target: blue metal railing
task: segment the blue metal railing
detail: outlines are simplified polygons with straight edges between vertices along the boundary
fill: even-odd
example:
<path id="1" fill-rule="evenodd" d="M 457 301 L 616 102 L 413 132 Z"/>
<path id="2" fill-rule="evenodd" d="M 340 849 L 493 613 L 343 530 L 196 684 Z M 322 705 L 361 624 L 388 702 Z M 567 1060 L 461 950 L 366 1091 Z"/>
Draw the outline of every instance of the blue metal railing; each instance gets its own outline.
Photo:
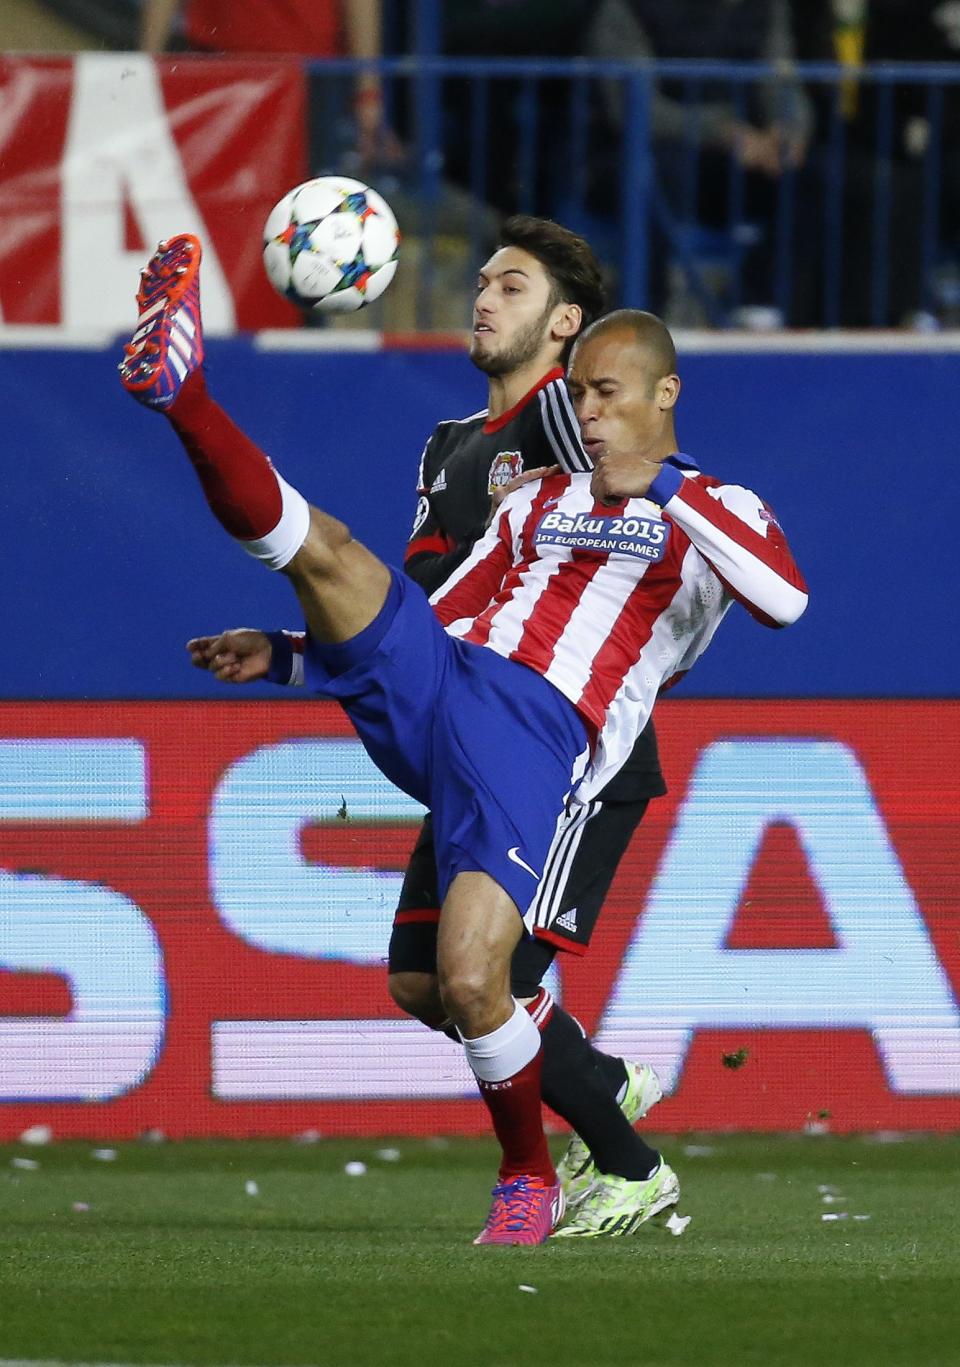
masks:
<path id="1" fill-rule="evenodd" d="M 436 231 L 452 189 L 460 195 L 465 249 L 464 290 L 488 248 L 492 216 L 520 210 L 555 217 L 586 234 L 613 274 L 615 303 L 669 307 L 680 293 L 702 322 L 728 327 L 743 304 L 765 305 L 787 325 L 897 325 L 905 312 L 933 316 L 943 312 L 940 284 L 960 245 L 960 179 L 947 119 L 960 131 L 960 66 L 889 64 L 853 69 L 830 64 L 798 64 L 787 71 L 764 63 L 402 57 L 371 63 L 332 61 L 309 63 L 315 94 L 363 69 L 380 72 L 391 119 L 407 151 L 403 163 L 358 168 L 322 134 L 316 143 L 314 169 L 360 169 L 390 195 L 390 183 L 398 184 L 423 250 L 419 326 L 431 326 L 431 283 Z M 805 164 L 763 182 L 731 153 L 708 155 L 695 114 L 702 90 L 722 91 L 735 117 L 745 121 L 752 98 L 762 87 L 802 89 L 818 117 Z M 655 98 L 666 81 L 690 110 L 683 137 L 668 144 L 655 132 Z M 902 100 L 921 101 L 924 146 L 904 152 Z M 870 109 L 864 123 L 852 136 L 844 108 L 852 83 Z M 597 113 L 610 91 L 616 96 L 621 116 L 605 124 Z"/>

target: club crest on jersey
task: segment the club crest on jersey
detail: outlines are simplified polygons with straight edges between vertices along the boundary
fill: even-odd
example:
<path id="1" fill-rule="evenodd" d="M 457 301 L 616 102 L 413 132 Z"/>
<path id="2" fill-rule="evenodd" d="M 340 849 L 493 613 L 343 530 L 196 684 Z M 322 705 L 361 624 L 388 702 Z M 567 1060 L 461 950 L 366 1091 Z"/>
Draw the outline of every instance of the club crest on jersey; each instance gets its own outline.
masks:
<path id="1" fill-rule="evenodd" d="M 495 491 L 504 487 L 521 473 L 523 468 L 522 452 L 518 451 L 504 451 L 497 454 L 491 466 L 488 484 L 488 493 L 492 495 Z"/>
<path id="2" fill-rule="evenodd" d="M 628 556 L 650 562 L 657 562 L 663 558 L 669 541 L 670 525 L 665 521 L 626 514 L 600 515 L 581 513 L 572 515 L 554 511 L 545 514 L 539 521 L 533 537 L 538 548 L 550 546 L 566 549 Z"/>

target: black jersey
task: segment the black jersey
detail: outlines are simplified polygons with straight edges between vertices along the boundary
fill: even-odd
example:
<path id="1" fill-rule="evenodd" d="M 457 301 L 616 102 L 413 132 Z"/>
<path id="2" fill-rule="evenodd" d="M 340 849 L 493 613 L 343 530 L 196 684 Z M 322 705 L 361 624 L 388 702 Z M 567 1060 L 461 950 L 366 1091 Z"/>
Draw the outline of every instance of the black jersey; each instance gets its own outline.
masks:
<path id="1" fill-rule="evenodd" d="M 566 471 L 588 471 L 591 465 L 580 444 L 579 429 L 560 368 L 550 371 L 519 403 L 495 420 L 488 421 L 486 409 L 464 419 L 440 423 L 426 444 L 420 461 L 417 510 L 404 561 L 406 572 L 430 594 L 460 565 L 486 529 L 492 493 L 526 470 L 558 464 Z M 658 796 L 665 792 L 652 720 L 640 735 L 629 760 L 599 795 L 609 801 L 630 801 Z"/>

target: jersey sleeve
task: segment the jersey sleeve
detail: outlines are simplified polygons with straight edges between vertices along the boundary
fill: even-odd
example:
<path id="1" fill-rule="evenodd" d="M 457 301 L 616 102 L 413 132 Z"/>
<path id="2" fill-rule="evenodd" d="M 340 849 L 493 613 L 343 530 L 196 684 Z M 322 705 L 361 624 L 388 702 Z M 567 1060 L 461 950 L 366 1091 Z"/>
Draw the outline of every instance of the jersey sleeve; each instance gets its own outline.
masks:
<path id="1" fill-rule="evenodd" d="M 513 540 L 508 508 L 504 506 L 483 537 L 475 543 L 467 558 L 431 596 L 430 601 L 442 625 L 446 626 L 463 619 L 474 619 L 488 606 L 513 562 Z"/>
<path id="2" fill-rule="evenodd" d="M 591 471 L 591 463 L 582 446 L 579 424 L 576 418 L 565 380 L 555 379 L 541 389 L 538 396 L 542 426 L 550 457 L 566 473 Z"/>
<path id="3" fill-rule="evenodd" d="M 797 621 L 808 603 L 807 587 L 773 512 L 755 493 L 740 486 L 715 483 L 703 476 L 686 477 L 675 467 L 666 465 L 651 487 L 648 496 L 658 503 L 688 537 L 736 600 L 742 603 L 756 620 L 769 627 L 782 627 Z"/>
<path id="4" fill-rule="evenodd" d="M 430 487 L 432 480 L 432 459 L 434 438 L 430 437 L 420 458 L 417 486 L 418 503 L 410 536 L 404 555 L 404 569 L 408 576 L 420 585 L 428 595 L 435 591 L 468 556 L 472 543 L 459 544 L 445 531 L 438 518 L 430 496 Z M 478 537 L 482 532 L 482 528 L 478 528 Z"/>

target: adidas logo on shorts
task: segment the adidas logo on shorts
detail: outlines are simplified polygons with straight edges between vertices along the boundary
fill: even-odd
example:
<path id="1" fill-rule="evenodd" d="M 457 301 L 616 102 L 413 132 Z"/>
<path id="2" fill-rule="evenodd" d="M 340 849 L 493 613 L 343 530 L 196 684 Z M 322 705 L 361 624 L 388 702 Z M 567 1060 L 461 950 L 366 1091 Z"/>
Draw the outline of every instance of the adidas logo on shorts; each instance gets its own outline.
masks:
<path id="1" fill-rule="evenodd" d="M 577 923 L 577 908 L 573 907 L 562 913 L 556 918 L 554 925 L 575 934 L 578 928 Z"/>

